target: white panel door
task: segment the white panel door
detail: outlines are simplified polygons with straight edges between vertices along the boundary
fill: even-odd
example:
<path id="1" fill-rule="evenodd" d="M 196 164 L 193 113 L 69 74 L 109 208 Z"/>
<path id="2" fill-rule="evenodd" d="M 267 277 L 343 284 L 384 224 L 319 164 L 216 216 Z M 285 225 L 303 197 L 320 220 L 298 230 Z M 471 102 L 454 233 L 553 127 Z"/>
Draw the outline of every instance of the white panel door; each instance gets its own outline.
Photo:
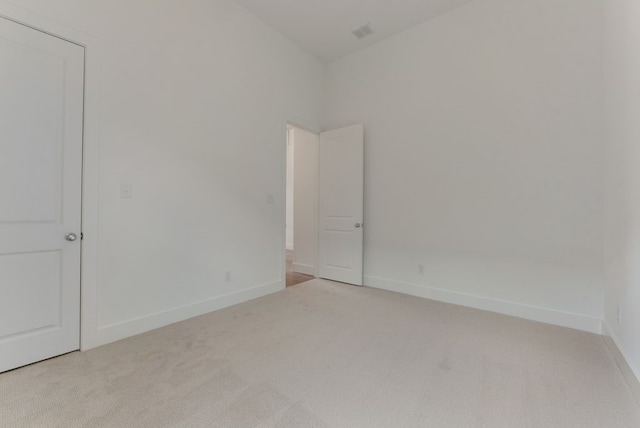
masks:
<path id="1" fill-rule="evenodd" d="M 79 349 L 81 188 L 84 62 L 84 49 L 77 45 L 0 17 L 0 372 Z"/>
<path id="2" fill-rule="evenodd" d="M 364 133 L 363 124 L 320 133 L 319 189 L 319 228 L 320 232 L 319 243 L 319 277 L 357 285 L 363 285 L 363 202 L 364 180 Z"/>

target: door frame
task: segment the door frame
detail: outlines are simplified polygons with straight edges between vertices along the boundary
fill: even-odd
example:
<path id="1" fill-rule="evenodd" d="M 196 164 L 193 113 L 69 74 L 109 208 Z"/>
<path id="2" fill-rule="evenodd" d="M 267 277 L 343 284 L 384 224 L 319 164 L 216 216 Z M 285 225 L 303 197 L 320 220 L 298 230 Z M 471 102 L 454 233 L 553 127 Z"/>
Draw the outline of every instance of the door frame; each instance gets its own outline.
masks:
<path id="1" fill-rule="evenodd" d="M 99 118 L 100 44 L 97 38 L 81 31 L 71 28 L 29 11 L 0 1 L 0 17 L 48 34 L 83 47 L 85 52 L 82 164 L 82 192 L 81 196 L 82 224 L 81 229 L 83 236 L 81 243 L 80 288 L 80 350 L 84 351 L 101 345 L 97 321 L 98 251 L 98 207 L 99 175 Z"/>
<path id="2" fill-rule="evenodd" d="M 297 116 L 285 113 L 281 125 L 280 165 L 281 177 L 281 193 L 283 196 L 281 199 L 281 228 L 280 232 L 281 240 L 280 245 L 281 253 L 281 258 L 280 263 L 281 267 L 280 280 L 282 289 L 286 289 L 286 259 L 287 255 L 286 244 L 286 218 L 287 168 L 287 141 L 288 139 L 287 128 L 292 127 L 318 135 L 322 132 L 313 127 L 305 124 L 304 120 L 296 119 L 291 119 Z M 316 263 L 316 277 L 317 275 L 317 261 Z"/>

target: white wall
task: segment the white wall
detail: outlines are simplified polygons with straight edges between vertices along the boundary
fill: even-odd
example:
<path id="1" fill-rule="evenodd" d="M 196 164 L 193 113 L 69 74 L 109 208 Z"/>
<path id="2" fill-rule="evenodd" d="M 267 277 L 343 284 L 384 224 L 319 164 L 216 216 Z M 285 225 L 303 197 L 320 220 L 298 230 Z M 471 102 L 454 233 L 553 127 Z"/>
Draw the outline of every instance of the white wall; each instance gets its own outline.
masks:
<path id="1" fill-rule="evenodd" d="M 319 135 L 298 128 L 294 128 L 294 154 L 295 160 L 294 175 L 294 252 L 293 267 L 294 271 L 312 275 L 317 275 L 318 229 L 318 177 Z"/>
<path id="2" fill-rule="evenodd" d="M 328 129 L 362 121 L 366 128 L 366 211 L 365 274 L 372 285 L 594 331 L 602 317 L 603 166 L 601 160 L 601 0 L 479 0 L 330 65 L 324 127 Z M 137 1 L 113 0 L 13 0 L 13 4 L 47 20 L 94 36 L 100 47 L 100 58 L 89 52 L 90 69 L 99 63 L 99 231 L 95 303 L 95 325 L 83 325 L 91 347 L 281 288 L 283 259 L 284 120 L 292 120 L 318 130 L 325 83 L 325 67 L 230 0 Z M 638 9 L 628 0 L 614 6 L 610 0 L 610 41 L 625 48 L 610 49 L 610 63 L 625 64 L 609 94 L 611 112 L 621 121 L 610 158 L 634 160 L 630 142 L 636 130 L 621 101 L 636 86 L 632 19 Z M 628 261 L 621 269 L 609 268 L 606 318 L 612 324 L 612 307 L 622 300 L 625 322 L 622 328 L 612 327 L 629 359 L 638 367 L 637 322 L 638 309 L 626 300 L 638 297 L 634 271 Z M 634 169 L 613 166 L 609 173 L 612 207 L 609 218 L 610 254 L 633 255 L 635 241 L 623 239 L 626 232 L 635 232 L 631 219 Z M 119 186 L 124 182 L 133 184 L 133 200 L 119 199 Z M 225 271 L 232 271 L 232 282 L 224 283 Z M 425 265 L 425 275 L 417 274 L 417 264 Z M 275 196 L 275 204 L 266 204 L 268 193 Z"/>
<path id="3" fill-rule="evenodd" d="M 606 129 L 605 140 L 607 149 L 606 236 L 606 263 L 605 321 L 610 333 L 638 379 L 640 379 L 640 53 L 640 3 L 635 0 L 605 0 L 605 98 Z M 619 305 L 622 311 L 622 324 L 618 323 L 617 309 Z"/>
<path id="4" fill-rule="evenodd" d="M 286 224 L 285 241 L 287 250 L 294 250 L 294 129 L 287 126 L 286 171 Z"/>
<path id="5" fill-rule="evenodd" d="M 328 99 L 323 127 L 327 129 L 360 122 L 365 123 L 365 223 L 365 283 L 371 285 L 592 331 L 599 332 L 602 318 L 603 199 L 602 124 L 602 13 L 600 0 L 479 0 L 329 65 Z M 425 275 L 418 274 L 418 264 L 424 264 Z"/>
<path id="6" fill-rule="evenodd" d="M 86 310 L 95 315 L 96 325 L 83 324 L 84 346 L 94 346 L 283 288 L 283 253 L 284 121 L 291 118 L 318 128 L 324 70 L 320 63 L 233 2 L 226 0 L 179 0 L 165 1 L 137 0 L 18 0 L 11 2 L 34 15 L 94 36 L 100 45 L 99 146 L 99 205 L 98 272 L 95 306 Z M 120 183 L 133 184 L 133 199 L 119 198 Z M 274 204 L 266 204 L 268 194 L 274 195 Z M 231 271 L 231 282 L 225 282 L 225 271 Z M 90 51 L 91 61 L 96 64 L 96 51 Z"/>

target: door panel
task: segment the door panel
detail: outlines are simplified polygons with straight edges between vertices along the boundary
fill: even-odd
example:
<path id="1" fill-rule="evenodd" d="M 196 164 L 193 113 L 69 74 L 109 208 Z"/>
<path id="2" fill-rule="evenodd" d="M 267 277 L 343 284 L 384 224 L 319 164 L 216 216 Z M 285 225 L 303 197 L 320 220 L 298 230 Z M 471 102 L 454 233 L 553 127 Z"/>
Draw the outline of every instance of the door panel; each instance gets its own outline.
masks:
<path id="1" fill-rule="evenodd" d="M 352 269 L 354 266 L 353 253 L 351 249 L 353 237 L 353 232 L 349 231 L 333 230 L 327 230 L 326 235 L 326 247 L 332 251 L 327 251 L 326 258 L 326 265 L 333 268 Z"/>
<path id="2" fill-rule="evenodd" d="M 356 285 L 363 285 L 363 201 L 364 179 L 364 132 L 362 124 L 323 133 L 320 136 L 320 187 L 319 191 L 320 219 L 320 277 Z"/>
<path id="3" fill-rule="evenodd" d="M 8 299 L 0 299 L 0 312 L 3 318 L 12 321 L 0 323 L 0 337 L 7 337 L 30 333 L 36 330 L 45 328 L 58 327 L 61 313 L 60 299 L 61 289 L 60 275 L 61 269 L 61 255 L 59 251 L 47 251 L 49 252 L 3 255 L 0 259 L 0 283 L 4 285 L 1 293 L 12 297 Z"/>
<path id="4" fill-rule="evenodd" d="M 72 232 L 80 237 L 81 221 L 81 188 L 84 48 L 0 17 L 0 128 L 2 132 L 0 145 L 0 372 L 75 350 L 79 348 L 80 280 L 80 241 L 66 241 L 65 235 Z"/>
<path id="5" fill-rule="evenodd" d="M 62 134 L 61 129 L 63 111 L 58 106 L 64 83 L 64 62 L 59 58 L 53 57 L 32 47 L 10 42 L 3 38 L 0 42 L 0 53 L 2 60 L 2 68 L 0 72 L 3 84 L 0 106 L 0 114 L 3 118 L 3 132 L 7 139 L 3 139 L 0 163 L 0 200 L 5 201 L 6 205 L 0 213 L 0 221 L 54 221 L 58 218 L 59 208 L 56 204 L 58 200 L 60 179 L 59 160 Z M 33 168 L 24 168 L 37 157 L 41 162 L 37 172 L 33 174 Z M 15 191 L 15 183 L 28 192 L 28 196 Z M 30 85 L 18 84 L 7 84 L 4 82 L 30 82 Z M 39 118 L 38 126 L 32 126 L 32 118 Z M 29 145 L 23 146 L 23 141 L 29 141 Z"/>

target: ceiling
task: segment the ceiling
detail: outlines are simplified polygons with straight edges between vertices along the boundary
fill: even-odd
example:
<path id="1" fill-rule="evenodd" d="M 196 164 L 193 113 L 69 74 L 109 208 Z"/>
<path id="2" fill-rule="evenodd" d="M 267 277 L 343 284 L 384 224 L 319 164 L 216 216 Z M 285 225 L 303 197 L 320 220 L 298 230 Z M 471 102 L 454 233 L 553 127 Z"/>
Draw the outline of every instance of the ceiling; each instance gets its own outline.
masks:
<path id="1" fill-rule="evenodd" d="M 235 0 L 304 49 L 324 62 L 330 62 L 451 10 L 473 0 Z M 351 32 L 369 23 L 375 33 L 360 40 Z"/>

